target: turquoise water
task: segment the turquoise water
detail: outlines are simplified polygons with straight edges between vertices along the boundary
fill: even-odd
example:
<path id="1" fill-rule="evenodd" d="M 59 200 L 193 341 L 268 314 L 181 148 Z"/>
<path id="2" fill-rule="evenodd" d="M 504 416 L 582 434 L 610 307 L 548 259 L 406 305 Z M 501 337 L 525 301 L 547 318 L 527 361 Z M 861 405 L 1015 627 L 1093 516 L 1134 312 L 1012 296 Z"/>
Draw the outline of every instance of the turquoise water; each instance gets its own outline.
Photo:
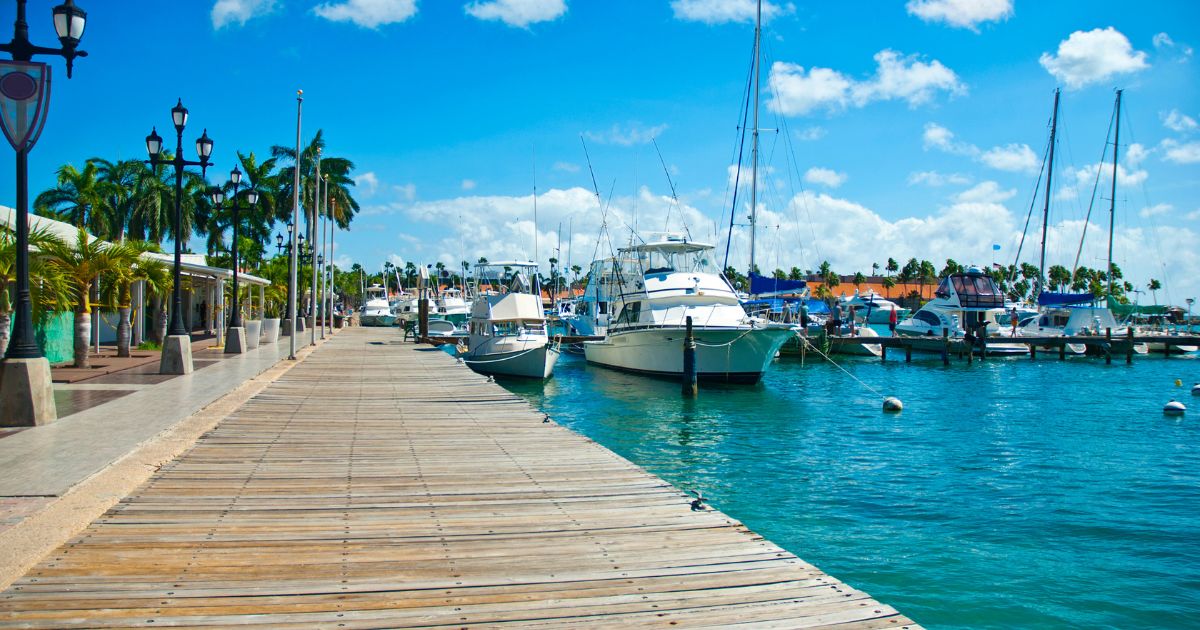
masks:
<path id="1" fill-rule="evenodd" d="M 1200 397 L 1190 396 L 1190 386 L 1200 380 L 1200 357 L 1138 357 L 1132 366 L 1088 358 L 995 360 L 942 367 L 940 360 L 889 361 L 844 359 L 844 368 L 873 387 L 903 399 L 906 409 L 896 416 L 880 413 L 880 399 L 830 365 L 787 358 L 777 360 L 762 384 L 751 387 L 706 387 L 697 400 L 681 399 L 678 384 L 587 366 L 581 358 L 564 356 L 550 381 L 503 383 L 565 424 L 684 489 L 701 489 L 715 506 L 818 567 L 933 628 L 1186 627 L 1197 627 L 1200 610 Z M 1173 397 L 1191 407 L 1183 420 L 1164 417 L 1160 408 Z"/>

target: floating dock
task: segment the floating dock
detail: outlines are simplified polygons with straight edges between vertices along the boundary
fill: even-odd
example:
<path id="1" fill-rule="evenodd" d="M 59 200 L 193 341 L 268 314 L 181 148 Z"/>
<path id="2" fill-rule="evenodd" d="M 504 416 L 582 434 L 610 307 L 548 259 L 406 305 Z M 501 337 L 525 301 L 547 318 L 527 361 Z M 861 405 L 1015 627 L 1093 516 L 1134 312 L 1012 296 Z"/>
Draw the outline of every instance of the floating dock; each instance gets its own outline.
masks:
<path id="1" fill-rule="evenodd" d="M 353 327 L 340 332 L 202 436 L 194 446 L 0 593 L 0 625 L 26 627 L 225 626 L 251 624 L 274 628 L 445 627 L 691 627 L 747 624 L 765 627 L 916 628 L 906 617 L 780 548 L 719 511 L 691 508 L 691 497 L 586 438 L 570 431 L 440 350 L 401 342 L 401 330 Z"/>

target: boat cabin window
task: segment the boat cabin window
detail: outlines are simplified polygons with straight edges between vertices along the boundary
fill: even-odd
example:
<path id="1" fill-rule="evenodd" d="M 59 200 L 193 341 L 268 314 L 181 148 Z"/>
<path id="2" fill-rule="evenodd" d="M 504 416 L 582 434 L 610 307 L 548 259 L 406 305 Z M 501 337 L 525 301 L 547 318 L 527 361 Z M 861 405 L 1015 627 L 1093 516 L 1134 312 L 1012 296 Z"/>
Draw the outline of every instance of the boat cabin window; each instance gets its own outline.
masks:
<path id="1" fill-rule="evenodd" d="M 934 327 L 942 327 L 942 322 L 938 317 L 932 313 L 927 311 L 918 311 L 913 317 L 917 320 Z"/>
<path id="2" fill-rule="evenodd" d="M 634 302 L 629 302 L 624 305 L 615 323 L 622 324 L 634 323 L 640 320 L 641 301 L 636 301 Z"/>
<path id="3" fill-rule="evenodd" d="M 948 279 L 953 282 L 953 287 L 958 296 L 960 305 L 969 308 L 1002 308 L 1004 304 L 1004 299 L 991 276 L 979 275 L 955 274 Z"/>
<path id="4" fill-rule="evenodd" d="M 517 335 L 520 327 L 517 322 L 507 321 L 505 322 L 498 322 L 492 325 L 494 336 L 510 336 Z"/>
<path id="5" fill-rule="evenodd" d="M 945 299 L 950 297 L 950 290 L 949 286 L 950 278 L 943 278 L 935 292 L 936 297 Z"/>

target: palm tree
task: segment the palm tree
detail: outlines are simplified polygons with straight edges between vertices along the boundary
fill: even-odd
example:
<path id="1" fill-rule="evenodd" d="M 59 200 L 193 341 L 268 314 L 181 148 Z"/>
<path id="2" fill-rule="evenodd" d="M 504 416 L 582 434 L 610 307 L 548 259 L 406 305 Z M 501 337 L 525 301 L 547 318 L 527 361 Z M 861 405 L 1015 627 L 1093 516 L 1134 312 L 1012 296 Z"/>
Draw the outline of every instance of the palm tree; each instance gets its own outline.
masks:
<path id="1" fill-rule="evenodd" d="M 147 168 L 145 164 L 139 160 L 123 160 L 114 163 L 102 158 L 94 157 L 88 163 L 95 166 L 99 183 L 100 193 L 104 201 L 99 210 L 105 214 L 104 223 L 106 228 L 105 232 L 96 232 L 97 236 L 113 242 L 124 242 L 139 210 L 138 184 Z"/>
<path id="2" fill-rule="evenodd" d="M 893 274 L 899 270 L 899 266 L 897 262 L 894 258 L 889 257 L 886 264 L 885 269 L 888 272 L 889 276 Z"/>
<path id="3" fill-rule="evenodd" d="M 47 241 L 54 238 L 50 233 L 40 229 L 30 229 L 28 236 L 29 249 L 29 268 L 31 299 L 35 321 L 43 321 L 51 312 L 65 308 L 66 284 L 56 268 L 46 264 L 46 258 L 40 251 Z M 0 228 L 0 357 L 7 349 L 14 306 L 11 293 L 16 282 L 16 243 L 13 232 Z"/>
<path id="4" fill-rule="evenodd" d="M 56 187 L 42 192 L 35 199 L 34 206 L 38 214 L 56 219 L 96 233 L 106 233 L 108 216 L 103 208 L 106 202 L 104 187 L 98 178 L 98 168 L 89 160 L 81 172 L 69 163 L 58 169 L 56 176 Z"/>
<path id="5" fill-rule="evenodd" d="M 890 276 L 883 279 L 881 284 L 885 290 L 885 297 L 890 299 L 890 290 L 896 286 L 896 280 Z"/>
<path id="6" fill-rule="evenodd" d="M 856 272 L 853 278 L 853 283 L 857 291 L 859 291 L 862 284 L 866 283 L 866 277 L 860 272 Z"/>
<path id="7" fill-rule="evenodd" d="M 316 159 L 320 155 L 321 177 L 328 176 L 330 207 L 335 203 L 339 211 L 335 219 L 343 230 L 348 228 L 351 220 L 359 209 L 359 204 L 350 193 L 349 187 L 356 185 L 351 174 L 355 165 L 348 159 L 324 155 L 325 143 L 323 131 L 319 129 L 310 143 L 302 149 L 299 157 L 300 185 L 300 202 L 312 226 L 316 204 Z M 289 217 L 292 204 L 297 161 L 296 149 L 291 147 L 277 145 L 270 148 L 273 159 L 290 164 L 281 168 L 277 175 L 278 186 L 276 190 L 276 219 L 287 221 Z"/>
<path id="8" fill-rule="evenodd" d="M 101 278 L 101 300 L 108 305 L 117 309 L 119 316 L 117 328 L 117 349 L 119 357 L 130 357 L 131 334 L 132 286 L 136 281 L 144 281 L 149 293 L 162 298 L 171 291 L 172 277 L 168 265 L 161 260 L 143 255 L 144 253 L 159 250 L 157 245 L 143 241 L 131 241 L 121 244 L 115 244 L 107 251 L 114 264 L 112 270 Z"/>
<path id="9" fill-rule="evenodd" d="M 1162 285 L 1160 281 L 1156 279 L 1151 279 L 1148 284 L 1147 287 L 1152 293 L 1155 305 L 1157 306 L 1157 297 L 1156 292 L 1162 288 Z"/>
<path id="10" fill-rule="evenodd" d="M 130 223 L 129 234 L 136 239 L 150 241 L 160 245 L 165 239 L 173 239 L 175 234 L 175 193 L 174 170 L 163 163 L 152 168 L 147 166 L 140 171 L 136 186 L 136 210 Z M 186 241 L 193 232 L 200 235 L 206 235 L 211 209 L 208 199 L 208 186 L 199 173 L 184 171 L 180 209 L 181 213 L 181 233 Z M 163 151 L 161 159 L 165 161 L 173 159 L 169 151 Z"/>
<path id="11" fill-rule="evenodd" d="M 63 276 L 69 288 L 70 302 L 74 309 L 74 368 L 90 368 L 88 351 L 91 326 L 91 291 L 96 278 L 102 274 L 113 270 L 123 259 L 113 246 L 91 237 L 86 230 L 79 228 L 75 244 L 70 244 L 59 239 L 46 240 L 40 249 L 46 255 L 48 264 L 54 266 Z"/>

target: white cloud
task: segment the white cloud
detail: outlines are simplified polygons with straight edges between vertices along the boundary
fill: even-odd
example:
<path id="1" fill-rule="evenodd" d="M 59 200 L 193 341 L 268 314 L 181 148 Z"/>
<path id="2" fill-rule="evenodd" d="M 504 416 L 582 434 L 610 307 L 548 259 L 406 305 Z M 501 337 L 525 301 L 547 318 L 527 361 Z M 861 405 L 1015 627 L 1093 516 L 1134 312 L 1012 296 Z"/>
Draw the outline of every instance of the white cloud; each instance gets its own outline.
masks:
<path id="1" fill-rule="evenodd" d="M 994 147 L 982 153 L 978 158 L 987 166 L 1000 170 L 1030 174 L 1035 173 L 1040 169 L 1040 163 L 1037 156 L 1029 146 L 1024 144 L 1009 144 L 1003 147 Z"/>
<path id="2" fill-rule="evenodd" d="M 954 72 L 936 60 L 928 63 L 919 61 L 916 55 L 903 56 L 893 50 L 882 50 L 874 56 L 877 66 L 876 74 L 870 80 L 855 84 L 850 93 L 859 107 L 876 100 L 905 100 L 911 108 L 923 104 L 931 100 L 937 91 L 943 91 L 958 95 L 966 91 Z"/>
<path id="3" fill-rule="evenodd" d="M 827 68 L 812 68 L 807 71 L 800 65 L 784 62 L 774 62 L 769 73 L 769 84 L 771 95 L 768 104 L 768 108 L 784 115 L 795 116 L 803 115 L 822 106 L 832 110 L 843 108 L 849 101 L 849 91 L 853 84 L 851 80 L 835 70 Z"/>
<path id="4" fill-rule="evenodd" d="M 1040 164 L 1036 155 L 1028 145 L 1013 143 L 1003 146 L 993 147 L 985 151 L 974 145 L 956 140 L 954 133 L 947 128 L 936 123 L 926 123 L 922 137 L 925 150 L 937 149 L 950 154 L 967 156 L 992 168 L 1009 172 L 1036 173 Z"/>
<path id="5" fill-rule="evenodd" d="M 474 180 L 468 179 L 463 179 L 461 183 L 461 189 L 465 191 L 469 191 L 476 188 L 477 184 Z"/>
<path id="6" fill-rule="evenodd" d="M 1193 221 L 1200 220 L 1200 208 L 1185 215 L 1185 218 Z"/>
<path id="7" fill-rule="evenodd" d="M 1076 31 L 1060 43 L 1056 54 L 1043 53 L 1038 61 L 1049 73 L 1073 90 L 1091 84 L 1104 82 L 1118 75 L 1136 72 L 1148 68 L 1146 52 L 1134 51 L 1127 37 L 1112 27 L 1087 31 Z"/>
<path id="8" fill-rule="evenodd" d="M 1153 37 L 1152 41 L 1155 49 L 1163 53 L 1178 51 L 1177 61 L 1182 63 L 1187 61 L 1193 56 L 1193 50 L 1191 46 L 1176 43 L 1166 32 L 1160 32 Z"/>
<path id="9" fill-rule="evenodd" d="M 818 140 L 825 136 L 827 132 L 823 127 L 817 126 L 810 126 L 794 132 L 794 136 L 797 140 L 804 141 L 813 141 Z"/>
<path id="10" fill-rule="evenodd" d="M 912 108 L 932 100 L 937 92 L 964 93 L 966 89 L 954 72 L 936 60 L 927 63 L 922 61 L 915 55 L 903 55 L 893 50 L 885 49 L 875 54 L 876 69 L 874 75 L 863 81 L 857 81 L 834 69 L 815 67 L 807 69 L 797 64 L 776 61 L 772 66 L 769 75 L 770 97 L 767 104 L 770 110 L 786 115 L 799 116 L 820 108 L 836 111 L 851 105 L 862 107 L 874 101 L 903 100 Z"/>
<path id="11" fill-rule="evenodd" d="M 396 185 L 392 187 L 394 191 L 398 193 L 401 197 L 407 201 L 413 201 L 416 197 L 416 185 L 413 183 L 409 183 L 404 185 Z"/>
<path id="12" fill-rule="evenodd" d="M 576 173 L 580 171 L 580 166 L 577 164 L 567 162 L 559 161 L 552 166 L 552 170 L 572 173 Z"/>
<path id="13" fill-rule="evenodd" d="M 373 172 L 367 172 L 354 178 L 356 188 L 361 192 L 363 196 L 372 196 L 377 192 L 379 185 L 379 181 L 377 175 Z"/>
<path id="14" fill-rule="evenodd" d="M 385 259 L 393 265 L 402 269 L 404 268 L 405 262 L 404 258 L 394 253 L 390 253 Z"/>
<path id="15" fill-rule="evenodd" d="M 630 146 L 649 143 L 664 132 L 669 126 L 664 124 L 649 127 L 645 127 L 639 123 L 635 122 L 623 126 L 615 124 L 606 132 L 584 132 L 587 139 L 603 144 L 614 144 L 624 146 Z"/>
<path id="16" fill-rule="evenodd" d="M 846 173 L 839 173 L 831 169 L 820 167 L 813 167 L 808 169 L 804 175 L 804 181 L 811 183 L 818 184 L 830 188 L 837 188 L 846 181 L 847 177 Z"/>
<path id="17" fill-rule="evenodd" d="M 978 25 L 983 22 L 1004 20 L 1013 14 L 1012 0 L 910 0 L 906 5 L 907 12 L 927 22 L 943 22 L 953 27 L 966 28 L 978 33 Z"/>
<path id="18" fill-rule="evenodd" d="M 1164 150 L 1163 160 L 1179 164 L 1192 164 L 1200 162 L 1200 141 L 1196 141 L 1185 143 L 1181 143 L 1171 139 L 1165 139 L 1160 144 L 1160 148 Z"/>
<path id="19" fill-rule="evenodd" d="M 214 29 L 218 29 L 231 24 L 243 25 L 249 20 L 272 12 L 276 7 L 276 0 L 217 0 L 211 11 L 211 18 Z"/>
<path id="20" fill-rule="evenodd" d="M 1139 216 L 1143 218 L 1149 218 L 1155 216 L 1163 215 L 1171 212 L 1175 208 L 1170 204 L 1164 203 L 1160 203 L 1152 206 L 1146 207 L 1139 211 Z"/>
<path id="21" fill-rule="evenodd" d="M 1125 149 L 1121 157 L 1124 162 L 1131 167 L 1135 168 L 1142 163 L 1151 152 L 1139 143 L 1130 143 Z"/>
<path id="22" fill-rule="evenodd" d="M 981 182 L 975 186 L 954 196 L 954 200 L 958 203 L 988 203 L 997 204 L 1008 200 L 1016 194 L 1016 189 L 1002 190 L 997 182 L 988 180 Z"/>
<path id="23" fill-rule="evenodd" d="M 566 0 L 488 0 L 472 2 L 464 7 L 466 13 L 478 19 L 499 21 L 514 27 L 525 28 L 534 23 L 552 21 L 565 14 L 567 10 Z"/>
<path id="24" fill-rule="evenodd" d="M 756 0 L 673 0 L 670 4 L 676 19 L 714 24 L 737 22 L 753 23 L 756 18 Z M 765 23 L 779 16 L 792 13 L 796 10 L 792 3 L 780 4 L 767 0 L 762 3 L 762 18 Z"/>
<path id="25" fill-rule="evenodd" d="M 416 0 L 345 0 L 341 2 L 328 2 L 314 7 L 313 12 L 321 17 L 335 22 L 342 21 L 351 22 L 361 27 L 373 29 L 383 25 L 404 22 L 417 13 Z"/>
<path id="26" fill-rule="evenodd" d="M 909 185 L 923 184 L 929 186 L 938 187 L 948 185 L 964 185 L 971 182 L 971 178 L 965 175 L 958 173 L 943 174 L 935 171 L 912 172 L 908 179 Z"/>
<path id="27" fill-rule="evenodd" d="M 1197 129 L 1197 123 L 1195 119 L 1180 112 L 1176 109 L 1172 109 L 1171 111 L 1165 114 L 1160 114 L 1164 126 L 1172 131 L 1181 132 L 1190 132 Z"/>

